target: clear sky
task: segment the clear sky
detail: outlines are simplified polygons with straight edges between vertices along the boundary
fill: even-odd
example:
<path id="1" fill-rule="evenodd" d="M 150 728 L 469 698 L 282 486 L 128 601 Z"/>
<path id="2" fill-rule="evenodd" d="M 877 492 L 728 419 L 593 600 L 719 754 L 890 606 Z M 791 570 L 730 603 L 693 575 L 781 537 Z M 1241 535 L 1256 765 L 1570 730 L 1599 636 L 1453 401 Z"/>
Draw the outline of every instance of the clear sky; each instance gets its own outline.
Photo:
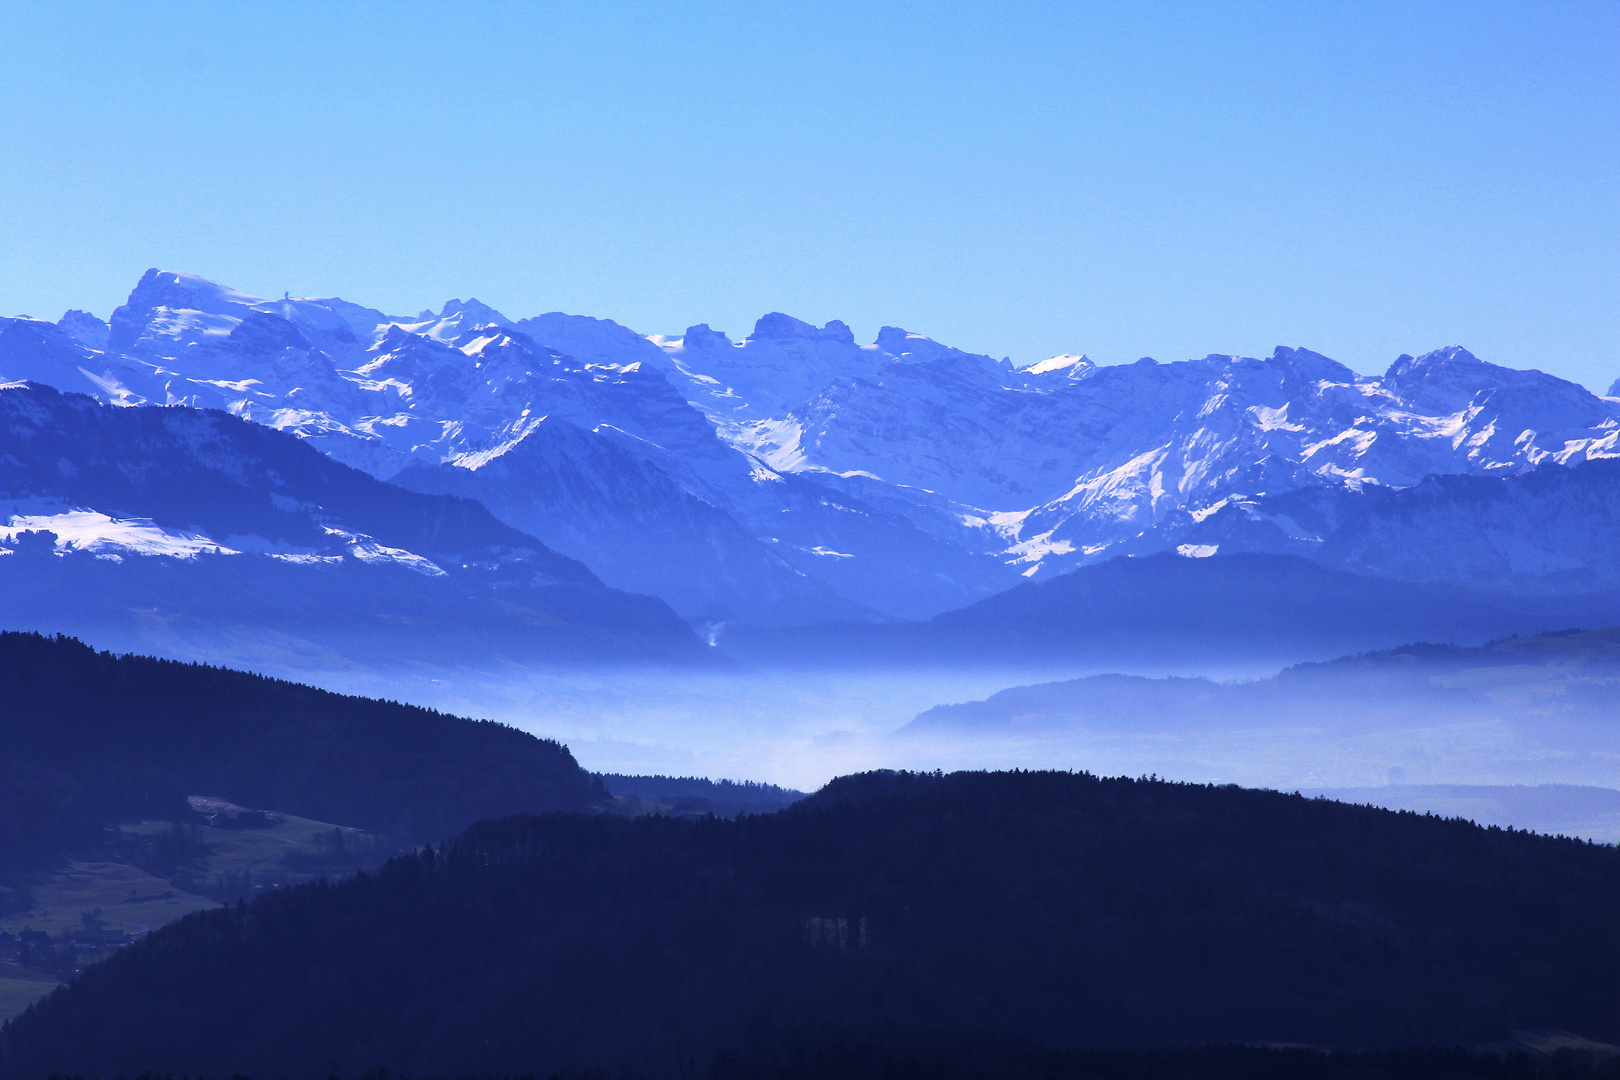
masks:
<path id="1" fill-rule="evenodd" d="M 1620 373 L 1620 3 L 1357 3 L 523 4 L 71 3 L 0 4 L 0 311 L 56 318 L 69 306 L 106 316 L 148 265 L 197 273 L 261 295 L 337 295 L 403 314 L 471 294 L 516 317 L 554 309 L 614 318 L 644 333 L 676 333 L 698 321 L 743 337 L 758 314 L 779 309 L 815 322 L 842 317 L 867 341 L 886 323 L 1023 363 L 1079 351 L 1105 363 L 1306 345 L 1365 371 L 1380 371 L 1398 354 L 1458 343 L 1495 362 L 1552 371 L 1602 390 Z"/>

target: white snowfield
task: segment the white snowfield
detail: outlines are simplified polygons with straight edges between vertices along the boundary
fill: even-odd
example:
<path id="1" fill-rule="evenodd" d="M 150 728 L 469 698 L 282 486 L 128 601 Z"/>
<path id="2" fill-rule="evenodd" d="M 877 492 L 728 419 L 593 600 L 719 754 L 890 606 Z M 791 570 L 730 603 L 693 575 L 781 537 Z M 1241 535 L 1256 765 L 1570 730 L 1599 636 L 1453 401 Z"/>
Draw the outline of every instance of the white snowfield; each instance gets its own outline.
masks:
<path id="1" fill-rule="evenodd" d="M 338 299 L 256 299 L 190 275 L 150 271 L 106 324 L 74 311 L 60 325 L 22 319 L 0 321 L 0 380 L 33 380 L 122 405 L 180 404 L 219 409 L 299 435 L 329 455 L 387 480 L 410 466 L 505 467 L 503 491 L 525 482 L 504 451 L 530 437 L 540 421 L 579 429 L 564 461 L 522 495 L 528 519 L 510 521 L 583 560 L 612 584 L 619 576 L 584 522 L 571 522 L 574 548 L 540 531 L 539 517 L 598 502 L 650 529 L 677 528 L 668 505 L 625 507 L 627 501 L 674 489 L 732 519 L 787 577 L 822 583 L 849 600 L 896 612 L 907 597 L 879 604 L 860 568 L 888 558 L 929 568 L 910 584 L 910 615 L 956 606 L 1024 577 L 1044 576 L 1134 550 L 1175 522 L 1192 523 L 1228 501 L 1315 487 L 1408 487 L 1433 474 L 1504 475 L 1620 454 L 1620 396 L 1602 397 L 1548 374 L 1485 363 L 1458 346 L 1397 359 L 1384 375 L 1365 376 L 1311 350 L 1280 347 L 1267 359 L 1227 356 L 1103 367 L 1071 354 L 1022 369 L 889 326 L 864 346 L 837 320 L 818 328 L 781 314 L 766 315 L 741 342 L 701 324 L 676 337 L 643 337 L 611 321 L 553 313 L 515 322 L 475 300 L 447 302 L 438 313 L 400 318 Z M 1178 545 L 1168 533 L 1163 548 L 1201 557 L 1208 545 Z M 644 472 L 638 486 L 620 483 L 630 467 Z"/>

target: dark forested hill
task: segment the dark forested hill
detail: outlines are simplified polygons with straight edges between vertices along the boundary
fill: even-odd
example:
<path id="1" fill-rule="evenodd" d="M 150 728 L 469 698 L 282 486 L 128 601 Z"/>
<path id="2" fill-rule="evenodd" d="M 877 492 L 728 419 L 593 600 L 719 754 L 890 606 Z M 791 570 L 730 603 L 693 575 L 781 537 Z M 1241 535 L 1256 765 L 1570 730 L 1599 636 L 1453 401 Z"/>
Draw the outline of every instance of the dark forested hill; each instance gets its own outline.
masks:
<path id="1" fill-rule="evenodd" d="M 220 796 L 235 803 L 351 825 L 408 840 L 438 839 L 481 818 L 518 811 L 583 810 L 605 797 L 599 780 L 582 771 L 564 746 L 493 722 L 469 720 L 392 702 L 350 697 L 227 669 L 97 652 L 73 639 L 0 632 L 0 871 L 36 865 L 93 839 L 108 822 L 132 818 L 174 818 L 185 813 L 186 795 Z"/>
<path id="2" fill-rule="evenodd" d="M 1261 791 L 1050 773 L 850 776 L 780 813 L 728 820 L 551 815 L 480 823 L 455 841 L 342 883 L 299 887 L 181 921 L 94 968 L 0 1032 L 0 1074 L 9 1079 L 64 1073 L 129 1076 L 149 1067 L 196 1075 L 327 1076 L 381 1065 L 409 1075 L 544 1074 L 561 1067 L 622 1066 L 641 1076 L 676 1075 L 730 1047 L 768 1045 L 806 1030 L 821 1039 L 916 1030 L 999 1032 L 1053 1045 L 1230 1040 L 1371 1046 L 1499 1042 L 1516 1029 L 1562 1029 L 1605 1041 L 1620 1036 L 1619 852 L 1607 847 Z"/>

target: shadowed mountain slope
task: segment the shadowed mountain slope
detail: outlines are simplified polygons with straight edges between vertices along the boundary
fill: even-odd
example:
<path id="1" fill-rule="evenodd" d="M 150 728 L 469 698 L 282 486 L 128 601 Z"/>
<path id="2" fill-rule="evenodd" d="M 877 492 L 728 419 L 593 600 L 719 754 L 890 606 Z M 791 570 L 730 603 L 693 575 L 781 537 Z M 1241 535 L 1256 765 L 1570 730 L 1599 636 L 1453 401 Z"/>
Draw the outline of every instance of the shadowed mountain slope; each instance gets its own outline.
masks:
<path id="1" fill-rule="evenodd" d="M 500 521 L 474 500 L 408 491 L 334 461 L 295 437 L 218 412 L 185 408 L 119 408 L 33 384 L 0 387 L 0 625 L 75 633 L 132 647 L 174 635 L 196 644 L 261 631 L 288 639 L 287 648 L 372 660 L 503 655 L 528 660 L 694 659 L 704 651 L 688 626 L 657 599 L 609 590 L 585 567 Z"/>
<path id="2" fill-rule="evenodd" d="M 799 572 L 717 507 L 685 491 L 676 482 L 613 441 L 562 419 L 549 417 L 529 423 L 518 436 L 491 453 L 465 455 L 453 464 L 413 464 L 394 476 L 394 483 L 416 491 L 452 494 L 479 500 L 505 521 L 521 527 L 556 548 L 599 567 L 619 588 L 659 595 L 687 617 L 703 623 L 743 618 L 768 623 L 788 612 L 790 621 L 817 621 L 861 616 L 861 607 L 839 597 L 824 582 Z M 670 574 L 671 565 L 683 568 L 683 574 Z"/>
<path id="3" fill-rule="evenodd" d="M 1167 553 L 1112 561 L 1014 588 L 925 622 L 885 626 L 831 626 L 791 634 L 754 632 L 722 640 L 728 650 L 765 663 L 941 664 L 1040 669 L 1127 664 L 1135 668 L 1230 660 L 1300 662 L 1420 640 L 1467 643 L 1572 626 L 1620 625 L 1620 591 L 1530 597 L 1471 590 L 1447 584 L 1402 582 L 1336 570 L 1297 556 L 1254 553 L 1192 558 Z"/>
<path id="4" fill-rule="evenodd" d="M 1563 467 L 1550 464 L 1516 475 L 1435 475 L 1405 489 L 1368 488 L 1359 492 L 1323 487 L 1252 498 L 1233 498 L 1198 519 L 1179 514 L 1134 543 L 1142 552 L 1172 546 L 1202 553 L 1268 552 L 1300 555 L 1338 569 L 1407 581 L 1431 581 L 1504 591 L 1572 593 L 1620 584 L 1620 460 L 1590 460 Z"/>

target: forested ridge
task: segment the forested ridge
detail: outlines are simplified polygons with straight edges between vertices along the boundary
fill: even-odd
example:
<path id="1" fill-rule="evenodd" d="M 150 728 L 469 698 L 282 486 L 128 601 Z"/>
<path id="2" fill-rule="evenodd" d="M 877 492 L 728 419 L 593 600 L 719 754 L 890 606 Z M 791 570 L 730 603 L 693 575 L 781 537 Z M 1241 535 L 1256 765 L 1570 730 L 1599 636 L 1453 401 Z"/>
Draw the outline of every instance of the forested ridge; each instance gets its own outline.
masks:
<path id="1" fill-rule="evenodd" d="M 456 839 L 341 883 L 303 886 L 182 920 L 94 968 L 0 1032 L 0 1070 L 8 1080 L 56 1072 L 129 1076 L 151 1067 L 190 1075 L 327 1076 L 383 1066 L 405 1075 L 546 1074 L 557 1069 L 599 1067 L 652 1077 L 679 1074 L 741 1047 L 781 1047 L 797 1031 L 822 1044 L 910 1030 L 997 1033 L 1049 1046 L 1254 1041 L 1365 1048 L 1506 1042 L 1517 1029 L 1558 1029 L 1609 1042 L 1620 1038 L 1619 852 L 1611 847 L 1263 791 L 1060 773 L 875 774 L 844 778 L 783 812 L 730 820 L 552 814 L 478 823 Z M 838 1075 L 781 1067 L 769 1075 Z"/>
<path id="2" fill-rule="evenodd" d="M 217 796 L 248 806 L 359 827 L 406 841 L 438 840 L 482 818 L 521 811 L 584 810 L 606 797 L 599 780 L 581 770 L 565 747 L 500 724 L 463 719 L 424 708 L 339 694 L 229 669 L 95 651 L 75 639 L 0 632 L 0 872 L 38 867 L 94 841 L 119 820 L 183 819 L 188 795 Z"/>

